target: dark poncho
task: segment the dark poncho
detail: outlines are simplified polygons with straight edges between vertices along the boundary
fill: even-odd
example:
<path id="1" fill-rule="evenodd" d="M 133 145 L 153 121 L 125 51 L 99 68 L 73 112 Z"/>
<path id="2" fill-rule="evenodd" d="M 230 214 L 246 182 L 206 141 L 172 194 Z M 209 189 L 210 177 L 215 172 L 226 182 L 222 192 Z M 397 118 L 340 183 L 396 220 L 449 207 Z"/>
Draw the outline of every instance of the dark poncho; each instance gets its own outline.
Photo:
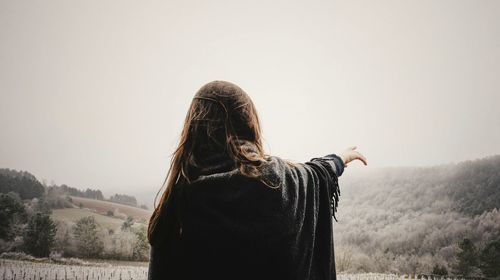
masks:
<path id="1" fill-rule="evenodd" d="M 205 159 L 205 165 L 198 178 L 190 183 L 179 183 L 174 186 L 153 234 L 148 276 L 148 280 L 171 279 L 296 279 L 300 280 L 315 279 L 336 279 L 332 222 L 339 196 L 338 176 L 342 174 L 344 166 L 342 160 L 334 153 L 305 163 L 289 164 L 279 157 L 271 156 L 262 168 L 263 178 L 272 188 L 255 179 L 242 176 L 232 161 L 216 155 Z"/>

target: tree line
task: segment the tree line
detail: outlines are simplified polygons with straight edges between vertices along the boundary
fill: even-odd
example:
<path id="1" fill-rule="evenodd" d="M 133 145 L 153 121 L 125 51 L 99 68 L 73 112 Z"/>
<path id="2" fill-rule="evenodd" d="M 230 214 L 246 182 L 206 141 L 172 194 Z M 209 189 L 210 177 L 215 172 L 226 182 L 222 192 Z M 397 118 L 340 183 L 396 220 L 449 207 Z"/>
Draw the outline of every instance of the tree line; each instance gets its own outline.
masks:
<path id="1" fill-rule="evenodd" d="M 47 185 L 38 181 L 34 175 L 26 171 L 19 171 L 5 168 L 0 170 L 0 193 L 14 192 L 19 194 L 22 199 L 42 198 L 46 192 L 48 197 L 57 197 L 62 195 L 66 195 L 99 200 L 105 200 L 121 204 L 148 209 L 148 207 L 144 204 L 138 205 L 137 199 L 133 196 L 124 194 L 114 194 L 108 199 L 105 198 L 101 190 L 88 188 L 84 190 L 69 186 L 65 184 L 57 185 L 55 184 Z M 64 204 L 59 207 L 64 207 Z"/>

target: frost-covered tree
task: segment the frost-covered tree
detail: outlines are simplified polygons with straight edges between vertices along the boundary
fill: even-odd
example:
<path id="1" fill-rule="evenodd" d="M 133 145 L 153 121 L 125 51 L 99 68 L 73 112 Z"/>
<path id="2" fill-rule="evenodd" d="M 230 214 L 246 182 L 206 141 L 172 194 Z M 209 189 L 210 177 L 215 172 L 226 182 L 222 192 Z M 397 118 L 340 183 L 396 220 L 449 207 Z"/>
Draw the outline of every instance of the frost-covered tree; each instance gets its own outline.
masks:
<path id="1" fill-rule="evenodd" d="M 146 227 L 142 226 L 141 227 L 135 230 L 134 232 L 136 240 L 133 249 L 132 258 L 135 260 L 144 261 L 148 259 L 149 255 L 149 249 L 150 247 L 147 238 L 147 231 Z"/>
<path id="2" fill-rule="evenodd" d="M 480 266 L 481 270 L 485 276 L 490 277 L 496 277 L 500 276 L 500 240 L 489 243 L 482 251 L 480 257 Z"/>
<path id="3" fill-rule="evenodd" d="M 74 234 L 77 247 L 79 255 L 83 257 L 99 257 L 102 253 L 104 246 L 100 233 L 99 226 L 96 222 L 94 216 L 82 217 L 84 218 L 79 219 L 74 227 Z"/>
<path id="4" fill-rule="evenodd" d="M 15 224 L 20 222 L 24 223 L 27 217 L 26 212 L 21 200 L 17 194 L 11 192 L 7 194 L 0 194 L 0 238 L 8 241 L 14 238 L 15 232 L 13 229 Z"/>
<path id="5" fill-rule="evenodd" d="M 134 221 L 133 217 L 129 216 L 128 215 L 126 219 L 121 226 L 121 230 L 124 231 L 130 230 L 134 223 Z"/>
<path id="6" fill-rule="evenodd" d="M 460 251 L 457 255 L 457 262 L 454 267 L 455 274 L 461 275 L 466 277 L 469 276 L 476 266 L 477 266 L 478 262 L 477 250 L 469 238 L 465 238 L 459 245 Z"/>

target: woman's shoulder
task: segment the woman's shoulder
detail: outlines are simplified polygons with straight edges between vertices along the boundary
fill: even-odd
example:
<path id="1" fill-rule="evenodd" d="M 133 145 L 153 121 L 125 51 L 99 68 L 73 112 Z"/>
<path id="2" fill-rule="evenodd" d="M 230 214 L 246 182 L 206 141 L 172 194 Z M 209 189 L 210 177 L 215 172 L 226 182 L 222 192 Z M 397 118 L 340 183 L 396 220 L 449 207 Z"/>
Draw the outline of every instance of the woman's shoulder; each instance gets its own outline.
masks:
<path id="1" fill-rule="evenodd" d="M 303 163 L 296 163 L 278 156 L 270 155 L 265 156 L 265 162 L 261 165 L 260 169 L 262 177 L 266 179 L 271 181 L 272 185 L 281 185 L 286 182 L 289 181 L 290 177 L 296 177 L 301 168 L 303 168 Z"/>
<path id="2" fill-rule="evenodd" d="M 267 155 L 266 158 L 266 163 L 267 161 L 266 167 L 272 169 L 276 170 L 283 173 L 292 172 L 296 172 L 301 169 L 304 168 L 304 163 L 299 162 L 295 162 L 291 160 L 283 158 L 283 157 L 272 155 Z"/>

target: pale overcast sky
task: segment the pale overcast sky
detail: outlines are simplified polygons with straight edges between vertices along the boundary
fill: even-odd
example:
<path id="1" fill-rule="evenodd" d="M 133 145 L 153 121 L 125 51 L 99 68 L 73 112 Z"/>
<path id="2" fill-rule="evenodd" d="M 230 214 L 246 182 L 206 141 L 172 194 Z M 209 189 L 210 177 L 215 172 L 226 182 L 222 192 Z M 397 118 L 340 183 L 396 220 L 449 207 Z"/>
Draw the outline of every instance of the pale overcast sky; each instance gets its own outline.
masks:
<path id="1" fill-rule="evenodd" d="M 298 161 L 342 150 L 349 145 L 357 145 L 369 160 L 368 168 L 388 166 L 423 166 L 462 161 L 500 153 L 500 1 L 402 1 L 271 1 L 267 0 L 249 1 L 114 1 L 104 0 L 82 1 L 0 1 L 0 167 L 27 170 L 39 178 L 80 188 L 100 188 L 106 195 L 119 192 L 148 197 L 160 187 L 192 96 L 204 83 L 214 80 L 226 80 L 238 84 L 252 97 L 260 114 L 267 151 L 271 154 Z"/>

